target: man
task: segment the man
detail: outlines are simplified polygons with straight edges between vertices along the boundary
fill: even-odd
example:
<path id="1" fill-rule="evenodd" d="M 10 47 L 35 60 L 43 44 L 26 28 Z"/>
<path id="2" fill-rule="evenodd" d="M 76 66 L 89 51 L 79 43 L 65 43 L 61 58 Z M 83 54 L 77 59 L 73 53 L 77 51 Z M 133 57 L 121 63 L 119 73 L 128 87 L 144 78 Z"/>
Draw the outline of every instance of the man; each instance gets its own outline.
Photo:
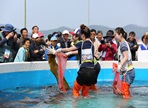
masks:
<path id="1" fill-rule="evenodd" d="M 26 28 L 22 28 L 20 31 L 21 35 L 21 38 L 17 41 L 19 48 L 22 47 L 22 43 L 26 37 L 27 39 L 28 37 L 28 30 Z"/>
<path id="2" fill-rule="evenodd" d="M 59 41 L 58 43 L 60 43 L 60 47 L 63 48 L 67 48 L 71 47 L 71 42 L 69 38 L 70 36 L 70 34 L 68 30 L 64 30 L 62 33 L 62 37 Z M 68 60 L 72 60 L 74 58 L 72 56 L 74 55 L 72 55 L 68 57 Z"/>
<path id="3" fill-rule="evenodd" d="M 127 41 L 129 44 L 129 45 L 131 52 L 132 56 L 132 60 L 135 61 L 136 59 L 136 51 L 138 50 L 138 46 L 137 42 L 135 38 L 136 35 L 135 32 L 134 33 L 133 31 L 129 33 L 129 39 L 128 37 Z"/>
<path id="4" fill-rule="evenodd" d="M 103 37 L 105 40 L 106 41 L 101 41 L 101 45 L 99 46 L 98 51 L 101 52 L 100 56 L 103 61 L 112 61 L 114 58 L 114 56 L 116 52 L 117 48 L 116 44 L 114 44 L 112 40 L 114 37 L 112 31 L 113 30 L 109 30 L 106 35 L 107 36 Z"/>
<path id="5" fill-rule="evenodd" d="M 5 28 L 1 28 L 2 32 L 0 32 L 0 63 L 8 62 L 12 62 L 14 58 L 18 48 L 17 43 L 15 40 L 17 40 L 17 36 L 14 31 L 15 31 L 14 26 L 10 24 L 7 24 L 3 27 Z"/>
<path id="6" fill-rule="evenodd" d="M 40 44 L 41 46 L 41 41 L 37 33 L 36 33 L 32 35 L 31 44 L 29 50 L 30 48 L 30 61 L 43 61 L 43 58 L 44 52 L 43 48 L 41 48 Z"/>
<path id="7" fill-rule="evenodd" d="M 68 48 L 72 45 L 70 45 L 71 43 L 69 37 L 70 34 L 68 30 L 64 30 L 62 34 L 62 38 L 59 40 L 59 44 L 60 43 L 62 48 Z"/>
<path id="8" fill-rule="evenodd" d="M 96 30 L 94 29 L 93 28 L 90 32 L 90 38 L 93 43 L 95 48 L 94 51 L 94 57 L 98 60 L 100 56 L 100 54 L 98 50 L 98 49 L 100 45 L 96 38 Z"/>
<path id="9" fill-rule="evenodd" d="M 98 31 L 97 34 L 96 38 L 98 39 L 99 44 L 101 44 L 101 40 L 103 40 L 103 35 L 102 31 Z"/>

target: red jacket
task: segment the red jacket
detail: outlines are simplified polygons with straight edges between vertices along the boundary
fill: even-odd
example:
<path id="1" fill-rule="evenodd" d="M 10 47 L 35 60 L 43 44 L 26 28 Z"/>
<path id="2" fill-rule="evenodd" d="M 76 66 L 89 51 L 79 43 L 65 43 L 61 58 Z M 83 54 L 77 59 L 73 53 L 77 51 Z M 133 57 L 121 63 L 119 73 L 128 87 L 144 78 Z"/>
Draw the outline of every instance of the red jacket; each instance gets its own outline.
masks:
<path id="1" fill-rule="evenodd" d="M 114 60 L 114 56 L 117 50 L 117 48 L 116 44 L 112 43 L 111 42 L 111 47 L 106 46 L 106 44 L 101 44 L 98 49 L 99 52 L 103 51 L 102 52 L 101 59 L 104 61 L 110 61 Z M 105 55 L 105 53 L 106 53 L 106 54 Z M 103 58 L 103 56 L 104 56 L 104 57 Z"/>

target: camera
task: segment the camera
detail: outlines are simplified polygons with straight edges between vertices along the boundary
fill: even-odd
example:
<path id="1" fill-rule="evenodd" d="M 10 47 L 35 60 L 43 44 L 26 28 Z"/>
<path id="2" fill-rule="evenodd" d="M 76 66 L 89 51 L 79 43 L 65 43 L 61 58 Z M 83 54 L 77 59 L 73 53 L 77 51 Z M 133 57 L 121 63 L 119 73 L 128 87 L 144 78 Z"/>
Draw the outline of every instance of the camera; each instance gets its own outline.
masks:
<path id="1" fill-rule="evenodd" d="M 108 38 L 103 39 L 105 40 L 101 40 L 101 44 L 110 43 L 112 42 L 112 38 L 108 37 Z"/>
<path id="2" fill-rule="evenodd" d="M 101 44 L 105 44 L 105 40 L 101 40 L 100 44 L 101 42 Z"/>
<path id="3" fill-rule="evenodd" d="M 14 35 L 16 35 L 18 39 L 19 38 L 21 37 L 21 34 L 20 34 L 15 31 L 16 29 L 13 30 Z"/>

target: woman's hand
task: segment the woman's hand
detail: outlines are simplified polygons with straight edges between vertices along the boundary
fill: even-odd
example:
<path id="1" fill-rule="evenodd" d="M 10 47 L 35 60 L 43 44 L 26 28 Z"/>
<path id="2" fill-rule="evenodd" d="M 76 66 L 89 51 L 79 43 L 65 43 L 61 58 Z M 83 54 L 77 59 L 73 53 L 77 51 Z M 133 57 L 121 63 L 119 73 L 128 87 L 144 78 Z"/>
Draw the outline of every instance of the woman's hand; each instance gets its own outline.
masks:
<path id="1" fill-rule="evenodd" d="M 54 49 L 50 49 L 48 52 L 48 54 L 52 54 L 55 55 L 55 50 Z"/>
<path id="2" fill-rule="evenodd" d="M 60 48 L 56 50 L 55 53 L 55 54 L 58 53 L 62 52 L 62 48 Z"/>
<path id="3" fill-rule="evenodd" d="M 121 65 L 113 64 L 113 72 L 119 72 L 120 74 L 121 69 Z"/>

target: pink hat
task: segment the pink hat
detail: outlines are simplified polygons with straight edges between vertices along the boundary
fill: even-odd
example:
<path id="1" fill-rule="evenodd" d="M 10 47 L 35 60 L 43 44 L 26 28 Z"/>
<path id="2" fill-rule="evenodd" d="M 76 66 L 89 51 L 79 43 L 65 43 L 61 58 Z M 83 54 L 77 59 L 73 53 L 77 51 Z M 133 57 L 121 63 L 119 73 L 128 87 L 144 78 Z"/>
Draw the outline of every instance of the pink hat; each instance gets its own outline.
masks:
<path id="1" fill-rule="evenodd" d="M 38 35 L 40 37 L 44 37 L 43 33 L 41 32 L 39 32 Z"/>
<path id="2" fill-rule="evenodd" d="M 72 32 L 69 33 L 73 35 L 75 34 L 72 30 Z"/>

